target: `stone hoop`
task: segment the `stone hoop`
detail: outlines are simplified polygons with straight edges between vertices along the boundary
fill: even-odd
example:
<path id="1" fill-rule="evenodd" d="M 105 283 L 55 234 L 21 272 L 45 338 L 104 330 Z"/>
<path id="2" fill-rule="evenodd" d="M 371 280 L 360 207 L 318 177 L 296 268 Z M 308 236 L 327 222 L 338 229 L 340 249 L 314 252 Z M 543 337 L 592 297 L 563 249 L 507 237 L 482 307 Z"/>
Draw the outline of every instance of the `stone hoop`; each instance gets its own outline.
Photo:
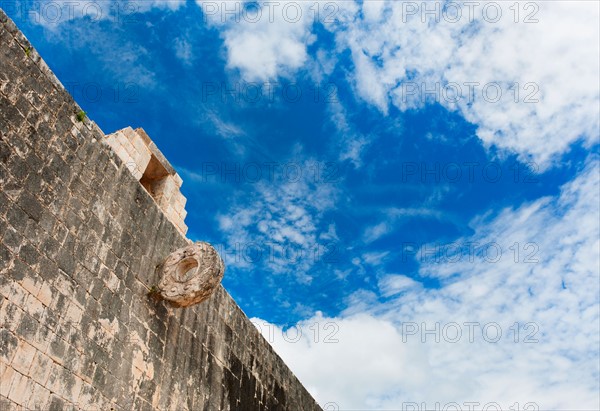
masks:
<path id="1" fill-rule="evenodd" d="M 221 282 L 224 274 L 224 263 L 214 247 L 205 242 L 197 242 L 191 245 L 181 248 L 170 254 L 158 268 L 160 277 L 158 291 L 161 297 L 177 306 L 184 307 L 200 303 L 209 297 Z"/>

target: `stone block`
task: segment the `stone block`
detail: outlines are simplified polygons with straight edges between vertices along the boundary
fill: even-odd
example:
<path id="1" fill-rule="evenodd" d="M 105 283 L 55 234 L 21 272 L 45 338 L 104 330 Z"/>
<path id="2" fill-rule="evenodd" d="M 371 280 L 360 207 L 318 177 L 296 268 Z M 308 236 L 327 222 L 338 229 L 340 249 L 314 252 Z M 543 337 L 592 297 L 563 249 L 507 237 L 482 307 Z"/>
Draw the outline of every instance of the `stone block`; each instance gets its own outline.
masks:
<path id="1" fill-rule="evenodd" d="M 34 386 L 32 381 L 26 376 L 22 374 L 17 371 L 14 372 L 10 391 L 8 394 L 8 398 L 17 404 L 24 407 L 27 403 L 33 391 Z"/>
<path id="2" fill-rule="evenodd" d="M 48 389 L 37 383 L 33 383 L 33 390 L 31 395 L 27 403 L 27 408 L 33 410 L 44 410 L 48 409 L 46 406 L 48 403 L 51 393 Z"/>
<path id="3" fill-rule="evenodd" d="M 29 375 L 29 370 L 33 361 L 34 355 L 35 357 L 36 349 L 32 345 L 21 339 L 18 344 L 16 352 L 11 362 L 11 366 L 20 373 L 25 375 Z"/>
<path id="4" fill-rule="evenodd" d="M 35 355 L 31 364 L 28 375 L 35 381 L 43 386 L 45 385 L 47 381 L 51 371 L 52 359 L 40 351 L 36 351 Z"/>
<path id="5" fill-rule="evenodd" d="M 0 332 L 0 344 L 1 342 L 0 351 L 0 361 L 6 364 L 10 364 L 18 350 L 19 345 L 19 341 L 16 336 L 11 333 L 6 329 L 2 329 Z"/>

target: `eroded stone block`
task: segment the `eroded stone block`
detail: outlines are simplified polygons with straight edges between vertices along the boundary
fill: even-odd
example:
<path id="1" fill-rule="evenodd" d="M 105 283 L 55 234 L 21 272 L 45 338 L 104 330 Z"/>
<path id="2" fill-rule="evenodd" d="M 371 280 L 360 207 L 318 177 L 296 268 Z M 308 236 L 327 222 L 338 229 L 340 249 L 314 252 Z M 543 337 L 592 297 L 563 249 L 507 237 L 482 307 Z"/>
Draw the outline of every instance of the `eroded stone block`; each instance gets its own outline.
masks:
<path id="1" fill-rule="evenodd" d="M 181 248 L 174 252 L 159 266 L 160 274 L 158 289 L 160 296 L 178 306 L 184 307 L 200 303 L 209 297 L 221 282 L 224 274 L 224 264 L 217 252 L 210 244 L 203 242 L 197 242 L 191 245 Z"/>

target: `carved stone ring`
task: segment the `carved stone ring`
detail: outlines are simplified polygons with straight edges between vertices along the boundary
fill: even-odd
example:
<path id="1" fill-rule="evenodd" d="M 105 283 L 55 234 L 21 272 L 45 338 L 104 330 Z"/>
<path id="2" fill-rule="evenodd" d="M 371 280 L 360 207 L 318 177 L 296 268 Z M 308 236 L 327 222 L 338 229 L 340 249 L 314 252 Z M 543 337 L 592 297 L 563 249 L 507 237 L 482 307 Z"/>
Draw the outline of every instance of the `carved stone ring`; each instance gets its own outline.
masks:
<path id="1" fill-rule="evenodd" d="M 197 242 L 191 245 L 181 248 L 170 254 L 167 258 L 159 267 L 160 280 L 157 291 L 163 299 L 170 301 L 176 306 L 185 307 L 199 303 L 208 298 L 221 282 L 224 274 L 224 263 L 215 249 L 209 244 L 205 242 Z"/>

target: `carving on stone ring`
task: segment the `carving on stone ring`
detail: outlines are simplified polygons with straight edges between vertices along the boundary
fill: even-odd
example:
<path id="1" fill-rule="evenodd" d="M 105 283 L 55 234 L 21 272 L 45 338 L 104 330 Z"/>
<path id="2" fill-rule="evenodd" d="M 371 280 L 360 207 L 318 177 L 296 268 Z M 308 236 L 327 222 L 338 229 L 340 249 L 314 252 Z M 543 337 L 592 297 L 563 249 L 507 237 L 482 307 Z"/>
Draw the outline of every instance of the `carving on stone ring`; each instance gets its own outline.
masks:
<path id="1" fill-rule="evenodd" d="M 200 303 L 209 297 L 222 280 L 224 273 L 224 263 L 215 249 L 209 244 L 205 242 L 197 242 L 191 245 L 181 248 L 170 254 L 167 258 L 159 267 L 160 280 L 157 290 L 161 297 L 180 307 L 185 307 Z"/>

